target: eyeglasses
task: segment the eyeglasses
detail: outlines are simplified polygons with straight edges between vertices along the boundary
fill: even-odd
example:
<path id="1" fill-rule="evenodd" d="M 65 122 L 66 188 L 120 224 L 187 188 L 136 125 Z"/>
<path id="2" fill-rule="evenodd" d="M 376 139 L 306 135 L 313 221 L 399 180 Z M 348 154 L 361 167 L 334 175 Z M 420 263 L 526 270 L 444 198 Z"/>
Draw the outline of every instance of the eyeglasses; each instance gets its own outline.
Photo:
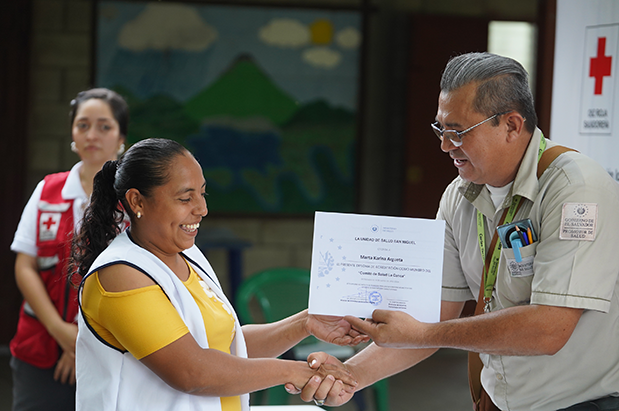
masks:
<path id="1" fill-rule="evenodd" d="M 431 126 L 433 130 L 440 140 L 442 141 L 445 136 L 451 141 L 454 146 L 459 147 L 462 145 L 462 136 L 466 133 L 483 124 L 493 119 L 498 116 L 505 114 L 512 110 L 498 113 L 474 125 L 463 131 L 449 130 L 441 130 L 439 122 L 432 123 Z"/>

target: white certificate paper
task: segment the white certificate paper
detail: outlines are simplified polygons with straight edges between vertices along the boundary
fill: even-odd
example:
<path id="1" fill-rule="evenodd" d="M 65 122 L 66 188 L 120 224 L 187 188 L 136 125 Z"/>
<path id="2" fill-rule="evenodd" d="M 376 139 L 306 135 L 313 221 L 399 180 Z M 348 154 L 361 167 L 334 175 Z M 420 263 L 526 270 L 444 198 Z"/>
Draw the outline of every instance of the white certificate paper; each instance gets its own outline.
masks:
<path id="1" fill-rule="evenodd" d="M 445 221 L 438 220 L 339 213 L 315 212 L 309 303 L 309 313 L 341 316 L 350 315 L 369 319 L 375 309 L 400 310 L 423 322 L 438 322 L 440 318 L 441 291 Z"/>

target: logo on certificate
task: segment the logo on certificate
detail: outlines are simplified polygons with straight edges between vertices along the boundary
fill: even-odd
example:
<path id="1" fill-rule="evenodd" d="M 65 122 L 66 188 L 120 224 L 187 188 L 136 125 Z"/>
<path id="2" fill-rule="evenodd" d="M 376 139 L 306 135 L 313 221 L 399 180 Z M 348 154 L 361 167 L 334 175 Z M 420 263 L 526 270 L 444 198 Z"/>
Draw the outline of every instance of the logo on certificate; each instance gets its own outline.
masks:
<path id="1" fill-rule="evenodd" d="M 318 276 L 323 277 L 329 274 L 334 267 L 335 261 L 334 263 L 334 258 L 331 253 L 327 251 L 328 252 L 320 253 L 320 258 L 318 262 Z"/>
<path id="2" fill-rule="evenodd" d="M 379 292 L 375 291 L 374 291 L 370 293 L 368 297 L 368 301 L 373 305 L 379 305 L 382 301 L 382 296 Z"/>

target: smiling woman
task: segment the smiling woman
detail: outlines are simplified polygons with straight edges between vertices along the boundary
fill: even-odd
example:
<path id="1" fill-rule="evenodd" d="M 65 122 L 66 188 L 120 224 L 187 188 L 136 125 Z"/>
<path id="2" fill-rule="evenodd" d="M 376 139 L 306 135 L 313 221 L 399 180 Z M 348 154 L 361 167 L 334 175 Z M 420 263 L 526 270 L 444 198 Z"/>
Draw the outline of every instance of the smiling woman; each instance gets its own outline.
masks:
<path id="1" fill-rule="evenodd" d="M 175 156 L 173 163 L 174 173 L 169 174 L 167 183 L 153 188 L 151 194 L 144 196 L 137 188 L 131 188 L 126 191 L 125 196 L 126 202 L 133 214 L 141 214 L 140 220 L 131 231 L 133 238 L 136 243 L 154 254 L 171 267 L 176 264 L 185 265 L 180 258 L 180 252 L 193 246 L 195 237 L 201 220 L 207 213 L 205 194 L 206 184 L 200 165 L 189 152 Z"/>
<path id="2" fill-rule="evenodd" d="M 174 141 L 163 139 L 146 139 L 135 144 L 117 161 L 108 161 L 95 178 L 92 198 L 73 248 L 73 261 L 83 279 L 79 292 L 80 314 L 79 318 L 80 332 L 77 339 L 77 410 L 147 409 L 152 410 L 248 410 L 248 392 L 288 383 L 302 388 L 310 378 L 339 380 L 352 392 L 355 383 L 346 370 L 330 365 L 313 369 L 305 362 L 274 359 L 310 334 L 335 344 L 355 344 L 368 339 L 357 333 L 341 318 L 308 315 L 306 310 L 273 324 L 241 326 L 210 265 L 194 243 L 201 220 L 208 212 L 204 196 L 206 184 L 201 167 L 190 152 Z M 131 227 L 123 233 L 119 226 L 124 211 L 131 217 Z"/>

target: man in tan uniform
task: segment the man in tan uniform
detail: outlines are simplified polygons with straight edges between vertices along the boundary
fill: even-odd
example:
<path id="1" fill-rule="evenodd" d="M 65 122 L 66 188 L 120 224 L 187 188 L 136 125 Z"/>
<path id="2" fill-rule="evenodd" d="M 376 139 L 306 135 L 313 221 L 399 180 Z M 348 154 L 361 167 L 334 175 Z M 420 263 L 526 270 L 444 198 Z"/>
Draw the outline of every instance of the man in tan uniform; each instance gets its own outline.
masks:
<path id="1" fill-rule="evenodd" d="M 515 60 L 486 53 L 469 53 L 451 59 L 443 74 L 436 121 L 432 126 L 440 141 L 440 148 L 452 158 L 459 175 L 446 189 L 440 203 L 437 218 L 446 222 L 441 322 L 433 324 L 419 322 L 403 312 L 376 310 L 370 322 L 351 317 L 345 318 L 356 328 L 370 335 L 375 342 L 345 364 L 358 379 L 360 388 L 415 365 L 442 347 L 456 348 L 479 353 L 483 363 L 481 380 L 491 407 L 502 410 L 619 410 L 619 251 L 619 186 L 602 167 L 588 157 L 573 151 L 560 154 L 538 178 L 537 172 L 541 154 L 556 145 L 544 138 L 538 127 L 526 71 Z M 310 381 L 301 394 L 302 399 L 335 406 L 348 401 L 351 395 L 340 394 L 340 384 L 326 381 L 319 385 Z M 513 221 L 523 228 L 527 237 L 514 242 L 491 241 L 498 224 Z M 459 318 L 466 300 L 477 299 L 480 295 L 486 311 L 474 317 Z M 480 293 L 485 256 L 489 256 L 483 288 Z M 328 361 L 323 355 L 312 355 L 309 360 Z M 532 236 L 526 234 L 528 217 Z"/>

